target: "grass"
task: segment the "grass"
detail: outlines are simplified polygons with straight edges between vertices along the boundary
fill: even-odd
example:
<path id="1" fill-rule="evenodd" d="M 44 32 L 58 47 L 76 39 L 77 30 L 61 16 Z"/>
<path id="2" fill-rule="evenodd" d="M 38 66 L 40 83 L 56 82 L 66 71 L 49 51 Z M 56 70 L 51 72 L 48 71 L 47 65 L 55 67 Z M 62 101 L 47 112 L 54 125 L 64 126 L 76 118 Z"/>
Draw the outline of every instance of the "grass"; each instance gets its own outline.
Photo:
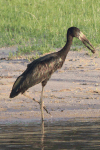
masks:
<path id="1" fill-rule="evenodd" d="M 56 48 L 59 48 L 64 46 L 66 39 L 66 35 L 67 29 L 71 26 L 75 26 L 79 28 L 88 38 L 94 46 L 98 46 L 100 42 L 100 27 L 99 29 L 100 21 L 100 1 L 98 0 L 71 0 L 73 1 L 67 0 L 51 0 L 53 1 L 45 0 L 0 0 L 0 47 L 7 46 L 17 45 L 18 47 L 18 52 L 19 56 L 20 54 L 29 52 L 34 51 L 38 51 L 43 54 L 48 52 Z M 74 45 L 82 45 L 82 44 L 78 39 L 74 39 L 73 44 Z"/>

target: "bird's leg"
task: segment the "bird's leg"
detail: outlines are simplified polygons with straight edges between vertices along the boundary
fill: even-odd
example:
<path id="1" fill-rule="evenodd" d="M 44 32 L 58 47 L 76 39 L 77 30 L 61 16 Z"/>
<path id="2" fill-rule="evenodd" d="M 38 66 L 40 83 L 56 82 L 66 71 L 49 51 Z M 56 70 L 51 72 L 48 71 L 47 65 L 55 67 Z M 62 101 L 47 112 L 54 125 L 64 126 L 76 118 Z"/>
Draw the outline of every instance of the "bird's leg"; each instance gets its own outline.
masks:
<path id="1" fill-rule="evenodd" d="M 43 93 L 44 87 L 42 85 L 42 88 L 40 100 L 40 105 L 41 113 L 41 117 L 42 123 L 44 121 L 44 117 L 43 108 L 43 102 L 44 104 L 43 99 Z"/>
<path id="2" fill-rule="evenodd" d="M 41 103 L 37 100 L 33 98 L 26 94 L 26 92 L 22 94 L 26 97 L 27 97 L 32 100 L 40 104 Z M 46 112 L 51 115 L 49 111 L 47 110 L 45 104 L 43 107 Z"/>

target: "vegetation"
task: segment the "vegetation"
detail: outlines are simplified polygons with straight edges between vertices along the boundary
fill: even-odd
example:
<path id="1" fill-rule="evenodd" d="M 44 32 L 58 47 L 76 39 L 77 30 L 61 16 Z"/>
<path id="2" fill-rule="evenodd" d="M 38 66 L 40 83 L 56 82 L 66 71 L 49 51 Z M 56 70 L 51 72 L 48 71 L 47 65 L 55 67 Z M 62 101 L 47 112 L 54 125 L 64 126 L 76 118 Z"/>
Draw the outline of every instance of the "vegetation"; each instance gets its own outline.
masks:
<path id="1" fill-rule="evenodd" d="M 45 53 L 57 48 L 64 46 L 66 39 L 66 35 L 67 29 L 71 26 L 75 26 L 81 29 L 82 32 L 86 35 L 93 45 L 97 46 L 100 42 L 100 26 L 99 28 L 100 22 L 100 1 L 98 0 L 71 0 L 73 1 L 67 0 L 16 0 L 0 0 L 0 47 L 6 46 L 17 45 L 18 45 L 18 54 L 21 54 L 23 52 L 39 51 L 41 53 Z M 75 39 L 74 40 L 73 44 L 76 45 L 82 45 L 82 44 L 79 40 Z"/>

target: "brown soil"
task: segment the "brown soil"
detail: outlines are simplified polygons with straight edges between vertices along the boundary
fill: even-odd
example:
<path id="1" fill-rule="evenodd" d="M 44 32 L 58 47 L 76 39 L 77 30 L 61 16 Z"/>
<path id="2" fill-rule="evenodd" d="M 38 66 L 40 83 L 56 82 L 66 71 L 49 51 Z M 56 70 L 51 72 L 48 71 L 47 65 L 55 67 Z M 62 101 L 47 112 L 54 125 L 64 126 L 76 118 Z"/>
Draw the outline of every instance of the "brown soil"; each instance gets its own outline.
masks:
<path id="1" fill-rule="evenodd" d="M 79 51 L 81 52 L 74 51 L 70 51 L 62 68 L 54 73 L 44 89 L 44 103 L 49 111 L 51 112 L 51 116 L 44 111 L 45 120 L 46 119 L 57 119 L 82 118 L 100 117 L 100 58 L 94 57 L 95 56 L 90 57 L 87 53 L 86 51 Z M 4 48 L 0 49 L 0 83 L 0 117 L 1 123 L 9 122 L 28 121 L 40 120 L 41 115 L 40 114 L 40 108 L 38 103 L 34 102 L 30 99 L 29 99 L 22 95 L 21 94 L 16 97 L 12 99 L 9 98 L 9 95 L 12 88 L 12 86 L 17 77 L 25 70 L 28 63 L 29 63 L 27 59 L 24 58 L 11 60 L 7 60 L 8 54 L 10 50 L 14 51 L 17 49 L 15 48 Z M 39 100 L 41 91 L 41 84 L 38 84 L 28 90 L 29 95 Z"/>

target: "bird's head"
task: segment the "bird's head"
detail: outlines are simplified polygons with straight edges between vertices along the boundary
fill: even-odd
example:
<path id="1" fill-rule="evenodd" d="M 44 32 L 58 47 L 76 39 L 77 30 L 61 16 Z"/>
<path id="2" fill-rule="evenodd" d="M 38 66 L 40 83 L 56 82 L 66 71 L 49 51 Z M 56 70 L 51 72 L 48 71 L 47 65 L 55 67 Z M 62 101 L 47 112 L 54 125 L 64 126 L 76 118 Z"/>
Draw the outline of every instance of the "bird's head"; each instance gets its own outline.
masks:
<path id="1" fill-rule="evenodd" d="M 90 42 L 86 37 L 81 31 L 79 31 L 81 30 L 76 27 L 70 27 L 67 32 L 67 39 L 70 34 L 72 37 L 76 37 L 83 42 L 83 43 L 87 48 L 91 50 L 92 53 L 96 53 L 94 52 L 96 51 Z"/>

